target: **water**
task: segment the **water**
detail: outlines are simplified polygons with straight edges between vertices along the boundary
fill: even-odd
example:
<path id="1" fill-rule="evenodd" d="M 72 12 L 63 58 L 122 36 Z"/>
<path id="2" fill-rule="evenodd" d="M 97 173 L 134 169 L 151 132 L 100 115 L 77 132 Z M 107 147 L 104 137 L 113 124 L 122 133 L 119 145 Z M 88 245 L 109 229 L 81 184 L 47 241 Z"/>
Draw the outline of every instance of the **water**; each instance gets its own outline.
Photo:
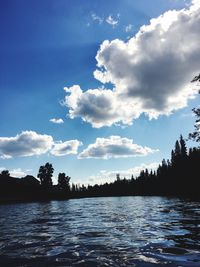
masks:
<path id="1" fill-rule="evenodd" d="M 200 266 L 200 203 L 196 202 L 192 202 L 176 199 L 170 199 L 159 197 L 112 197 L 108 198 L 101 198 L 81 199 L 65 201 L 54 201 L 42 203 L 8 204 L 10 205 L 0 205 L 0 267 L 17 266 L 17 267 L 74 266 L 85 266 L 89 267 L 102 266 L 138 266 L 142 267 L 161 266 L 169 267 L 176 266 L 186 266 L 191 267 Z"/>

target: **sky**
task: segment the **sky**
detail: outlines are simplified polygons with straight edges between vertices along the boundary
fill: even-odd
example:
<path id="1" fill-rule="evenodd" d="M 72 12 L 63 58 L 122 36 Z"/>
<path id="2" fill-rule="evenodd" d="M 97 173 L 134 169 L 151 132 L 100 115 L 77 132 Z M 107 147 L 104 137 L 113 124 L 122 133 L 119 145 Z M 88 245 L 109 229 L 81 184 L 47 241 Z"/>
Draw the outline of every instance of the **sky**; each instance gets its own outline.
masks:
<path id="1" fill-rule="evenodd" d="M 185 139 L 193 129 L 195 119 L 191 109 L 199 105 L 198 85 L 189 83 L 195 75 L 199 74 L 200 58 L 199 48 L 200 40 L 200 1 L 166 0 L 111 0 L 107 1 L 87 0 L 42 0 L 1 0 L 0 5 L 0 94 L 1 98 L 0 113 L 0 170 L 8 169 L 13 176 L 22 177 L 28 174 L 36 177 L 40 166 L 48 162 L 52 163 L 54 168 L 54 183 L 59 172 L 64 172 L 71 177 L 71 182 L 89 184 L 114 181 L 117 172 L 123 177 L 137 176 L 143 168 L 155 169 L 163 158 L 170 158 L 170 153 L 181 133 Z M 188 147 L 196 145 L 188 140 Z"/>

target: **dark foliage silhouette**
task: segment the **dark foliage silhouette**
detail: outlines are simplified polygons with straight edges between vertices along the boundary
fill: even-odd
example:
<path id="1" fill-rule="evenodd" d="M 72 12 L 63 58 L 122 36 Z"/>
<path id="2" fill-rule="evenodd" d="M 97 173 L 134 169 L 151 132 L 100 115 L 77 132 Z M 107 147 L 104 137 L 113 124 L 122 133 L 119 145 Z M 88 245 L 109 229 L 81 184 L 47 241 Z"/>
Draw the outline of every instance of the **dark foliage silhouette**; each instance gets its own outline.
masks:
<path id="1" fill-rule="evenodd" d="M 0 175 L 0 176 L 5 177 L 9 177 L 10 175 L 9 171 L 7 170 L 3 170 Z"/>
<path id="2" fill-rule="evenodd" d="M 193 132 L 189 134 L 189 139 L 191 139 L 197 142 L 200 142 L 200 108 L 193 108 L 193 111 L 196 117 L 196 122 L 195 120 L 194 128 L 195 128 Z M 196 82 L 200 83 L 200 73 L 199 75 L 194 77 L 194 79 L 190 82 Z M 200 94 L 200 91 L 199 92 Z"/>
<path id="3" fill-rule="evenodd" d="M 41 185 L 45 188 L 49 188 L 52 187 L 52 178 L 54 170 L 53 166 L 51 165 L 53 164 L 47 163 L 43 166 L 40 166 L 39 171 L 37 176 L 40 180 L 41 181 Z"/>
<path id="4" fill-rule="evenodd" d="M 194 108 L 193 111 L 196 117 L 196 119 L 194 127 L 195 128 L 194 132 L 193 132 L 189 134 L 189 138 L 197 142 L 200 142 L 200 108 Z"/>
<path id="5" fill-rule="evenodd" d="M 106 183 L 102 185 L 98 185 L 90 186 L 90 185 L 86 188 L 83 186 L 73 184 L 71 188 L 71 194 L 78 197 L 83 196 L 108 196 L 131 195 L 150 195 L 173 196 L 200 198 L 198 189 L 199 179 L 200 179 L 198 174 L 199 170 L 198 166 L 200 161 L 200 149 L 196 148 L 190 148 L 188 153 L 187 150 L 187 145 L 181 134 L 179 141 L 178 139 L 175 143 L 175 146 L 171 153 L 171 159 L 167 160 L 163 159 L 161 164 L 158 167 L 156 171 L 150 170 L 142 170 L 139 176 L 134 179 L 133 174 L 130 180 L 125 178 L 121 179 L 119 174 L 116 175 L 116 180 L 112 183 Z"/>
<path id="6" fill-rule="evenodd" d="M 199 81 L 200 83 L 200 74 L 196 76 L 192 79 L 191 83 L 192 82 L 194 82 Z"/>
<path id="7" fill-rule="evenodd" d="M 69 192 L 70 190 L 70 183 L 69 185 L 70 178 L 68 175 L 67 177 L 65 173 L 59 173 L 58 178 L 58 186 L 61 190 Z"/>

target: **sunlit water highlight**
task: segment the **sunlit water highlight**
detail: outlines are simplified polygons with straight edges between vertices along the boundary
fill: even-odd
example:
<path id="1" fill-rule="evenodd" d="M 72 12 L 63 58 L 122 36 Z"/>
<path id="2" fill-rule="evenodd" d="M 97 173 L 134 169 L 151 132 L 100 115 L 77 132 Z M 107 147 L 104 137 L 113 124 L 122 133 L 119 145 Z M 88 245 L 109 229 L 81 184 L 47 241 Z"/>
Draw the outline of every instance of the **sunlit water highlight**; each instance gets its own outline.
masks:
<path id="1" fill-rule="evenodd" d="M 57 266 L 85 266 L 89 267 L 102 266 L 139 266 L 143 267 L 156 266 L 180 266 L 184 266 L 193 267 L 200 266 L 200 203 L 181 200 L 158 197 L 111 197 L 109 198 L 101 198 L 81 199 L 65 201 L 55 201 L 40 203 L 10 204 L 0 206 L 0 266 L 5 267 L 41 267 L 48 266 L 52 267 Z"/>

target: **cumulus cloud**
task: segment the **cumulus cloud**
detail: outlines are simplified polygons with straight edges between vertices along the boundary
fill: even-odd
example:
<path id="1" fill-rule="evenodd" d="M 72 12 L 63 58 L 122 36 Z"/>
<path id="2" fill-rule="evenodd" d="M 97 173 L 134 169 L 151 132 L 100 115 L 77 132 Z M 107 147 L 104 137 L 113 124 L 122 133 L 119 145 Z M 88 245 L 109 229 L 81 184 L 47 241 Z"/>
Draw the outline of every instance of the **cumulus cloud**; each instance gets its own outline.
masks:
<path id="1" fill-rule="evenodd" d="M 130 179 L 132 176 L 135 178 L 139 175 L 142 170 L 148 169 L 149 171 L 152 170 L 156 170 L 159 164 L 158 162 L 154 162 L 149 164 L 142 163 L 141 165 L 125 170 L 121 170 L 117 169 L 112 171 L 102 170 L 96 175 L 93 175 L 88 178 L 85 183 L 88 184 L 94 185 L 95 184 L 102 184 L 108 182 L 108 183 L 112 182 L 116 180 L 116 174 L 119 174 L 122 180 L 125 176 L 126 179 Z"/>
<path id="2" fill-rule="evenodd" d="M 80 141 L 76 140 L 71 140 L 69 141 L 56 143 L 54 144 L 52 149 L 51 149 L 50 153 L 55 156 L 63 156 L 71 154 L 77 154 L 78 148 L 78 147 L 83 144 Z"/>
<path id="3" fill-rule="evenodd" d="M 141 156 L 145 156 L 151 153 L 158 151 L 159 150 L 155 150 L 148 147 L 143 147 L 139 145 L 135 144 L 134 144 L 132 139 L 124 138 L 123 138 L 119 136 L 111 136 L 107 138 L 97 138 L 95 143 L 90 145 L 78 155 L 80 159 L 89 158 L 104 159 L 115 158 L 128 157 Z"/>
<path id="4" fill-rule="evenodd" d="M 53 139 L 51 136 L 38 134 L 36 132 L 32 131 L 23 131 L 22 133 L 17 135 L 14 137 L 0 137 L 0 155 L 2 158 L 6 158 L 18 156 L 30 156 L 43 154 L 45 153 L 52 147 L 53 143 Z"/>
<path id="5" fill-rule="evenodd" d="M 122 124 L 129 125 L 143 113 L 151 119 L 157 118 L 161 115 L 168 115 L 177 110 L 186 107 L 189 99 L 194 98 L 198 92 L 198 88 L 189 85 L 192 78 L 199 73 L 200 57 L 199 49 L 200 37 L 199 31 L 200 19 L 200 0 L 195 0 L 192 5 L 187 9 L 169 11 L 158 17 L 151 20 L 149 25 L 145 25 L 141 27 L 137 34 L 126 42 L 118 39 L 111 41 L 106 40 L 102 43 L 96 56 L 97 64 L 97 68 L 94 72 L 94 77 L 104 84 L 109 83 L 113 85 L 113 90 L 102 88 L 89 89 L 83 92 L 79 86 L 73 86 L 67 89 L 67 95 L 64 103 L 68 107 L 70 118 L 80 117 L 94 127 L 110 126 L 114 124 Z"/>
<path id="6" fill-rule="evenodd" d="M 60 124 L 64 123 L 64 122 L 62 118 L 53 118 L 49 120 L 51 122 L 56 124 Z"/>
<path id="7" fill-rule="evenodd" d="M 77 140 L 71 140 L 63 142 L 59 142 L 54 141 L 52 136 L 43 134 L 39 134 L 33 131 L 23 131 L 22 133 L 17 135 L 14 137 L 0 137 L 0 158 L 4 159 L 8 159 L 14 157 L 18 157 L 32 156 L 44 154 L 48 152 L 55 156 L 62 156 L 70 154 L 76 154 L 78 147 L 81 143 Z"/>
<path id="8" fill-rule="evenodd" d="M 110 126 L 114 123 L 119 123 L 117 122 L 122 121 L 126 124 L 131 124 L 133 116 L 136 118 L 140 115 L 137 111 L 128 107 L 127 108 L 123 107 L 124 103 L 117 100 L 115 96 L 115 92 L 111 90 L 97 89 L 90 89 L 85 92 L 82 91 L 79 85 L 75 85 L 69 88 L 65 87 L 64 90 L 69 94 L 65 98 L 64 103 L 69 109 L 69 116 L 72 120 L 76 117 L 82 117 L 83 121 L 91 123 L 93 127 L 98 128 L 105 126 Z M 138 102 L 137 105 L 141 105 Z M 131 103 L 129 104 L 133 107 Z"/>

